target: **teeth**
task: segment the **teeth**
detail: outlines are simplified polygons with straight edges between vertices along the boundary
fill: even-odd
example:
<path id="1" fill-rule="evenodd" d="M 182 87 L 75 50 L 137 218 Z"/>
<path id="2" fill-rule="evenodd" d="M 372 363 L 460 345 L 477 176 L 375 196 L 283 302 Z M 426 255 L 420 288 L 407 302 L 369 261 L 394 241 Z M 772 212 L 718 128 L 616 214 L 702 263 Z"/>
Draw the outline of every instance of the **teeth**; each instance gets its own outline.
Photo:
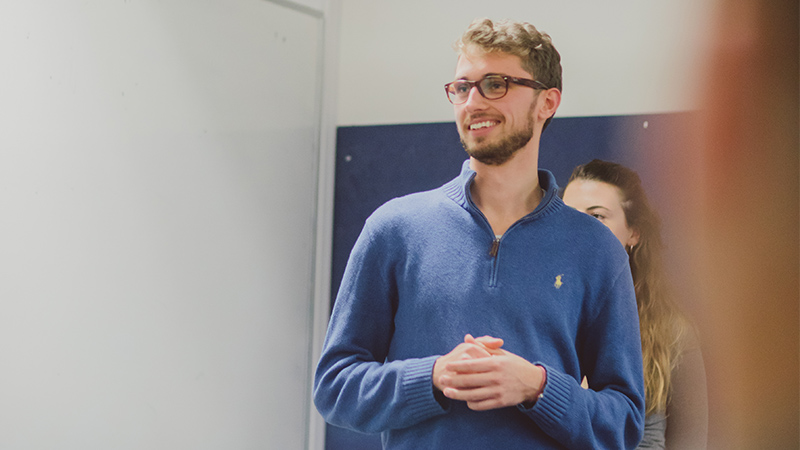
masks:
<path id="1" fill-rule="evenodd" d="M 470 125 L 470 130 L 475 130 L 491 126 L 494 124 L 492 121 L 486 121 L 482 122 L 476 123 Z"/>

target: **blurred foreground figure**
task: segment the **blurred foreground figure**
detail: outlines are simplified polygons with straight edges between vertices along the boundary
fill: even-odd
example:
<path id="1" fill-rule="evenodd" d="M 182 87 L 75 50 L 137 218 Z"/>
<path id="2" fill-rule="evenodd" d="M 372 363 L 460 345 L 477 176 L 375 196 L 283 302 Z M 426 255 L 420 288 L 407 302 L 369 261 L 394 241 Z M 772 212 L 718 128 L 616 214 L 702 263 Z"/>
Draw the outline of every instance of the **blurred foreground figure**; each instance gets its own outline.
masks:
<path id="1" fill-rule="evenodd" d="M 798 253 L 798 128 L 798 2 L 783 0 L 732 0 L 720 2 L 715 40 L 711 49 L 709 77 L 703 83 L 705 95 L 700 151 L 696 148 L 675 149 L 674 164 L 682 168 L 684 176 L 673 185 L 673 192 L 686 200 L 686 221 L 694 225 L 692 266 L 699 295 L 698 322 L 704 347 L 709 384 L 709 449 L 799 449 L 798 434 L 798 327 Z"/>

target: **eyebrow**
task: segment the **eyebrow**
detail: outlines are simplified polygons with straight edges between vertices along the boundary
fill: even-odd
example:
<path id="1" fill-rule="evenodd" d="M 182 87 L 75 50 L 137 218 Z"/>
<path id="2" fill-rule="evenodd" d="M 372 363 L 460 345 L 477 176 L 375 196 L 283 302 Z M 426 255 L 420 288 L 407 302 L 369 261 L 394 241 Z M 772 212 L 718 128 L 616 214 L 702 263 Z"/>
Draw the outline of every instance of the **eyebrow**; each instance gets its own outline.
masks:
<path id="1" fill-rule="evenodd" d="M 603 206 L 598 205 L 594 205 L 596 206 L 592 206 L 585 209 L 588 211 L 592 211 L 598 209 L 603 209 L 607 211 L 612 211 L 608 208 Z"/>
<path id="2" fill-rule="evenodd" d="M 483 75 L 478 79 L 482 79 L 489 76 L 512 77 L 508 75 L 500 73 L 487 73 Z M 461 80 L 465 81 L 469 81 L 467 77 L 466 76 L 462 76 L 462 77 L 456 79 L 457 81 L 461 81 Z"/>

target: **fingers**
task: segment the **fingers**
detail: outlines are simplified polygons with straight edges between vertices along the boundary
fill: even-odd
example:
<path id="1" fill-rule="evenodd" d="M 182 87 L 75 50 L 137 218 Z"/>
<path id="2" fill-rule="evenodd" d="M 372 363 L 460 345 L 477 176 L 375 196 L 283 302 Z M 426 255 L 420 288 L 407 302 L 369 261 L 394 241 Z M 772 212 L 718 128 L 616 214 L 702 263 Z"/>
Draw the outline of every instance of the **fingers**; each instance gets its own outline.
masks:
<path id="1" fill-rule="evenodd" d="M 485 372 L 497 368 L 492 365 L 474 364 L 475 361 L 487 361 L 491 360 L 490 356 L 502 356 L 508 353 L 501 349 L 504 342 L 502 339 L 486 336 L 475 338 L 470 334 L 466 334 L 464 341 L 447 354 L 437 359 L 433 369 L 433 384 L 437 389 L 444 390 L 448 385 L 444 380 L 450 380 L 455 374 Z M 451 377 L 446 378 L 447 374 Z"/>
<path id="2" fill-rule="evenodd" d="M 503 354 L 499 354 L 492 358 L 482 357 L 448 361 L 445 367 L 447 371 L 460 374 L 467 373 L 483 373 L 498 370 L 503 361 L 496 357 L 506 356 Z"/>
<path id="3" fill-rule="evenodd" d="M 473 344 L 458 344 L 460 345 L 453 350 L 457 352 L 458 357 L 455 359 L 460 360 L 465 360 L 481 358 L 485 358 L 491 356 L 490 352 L 486 349 L 481 346 Z"/>
<path id="4" fill-rule="evenodd" d="M 447 397 L 454 400 L 458 400 L 480 404 L 495 399 L 499 394 L 495 381 L 491 379 L 489 375 L 485 374 L 462 374 L 458 375 L 446 375 L 442 376 L 442 383 L 445 387 L 442 392 Z"/>
<path id="5" fill-rule="evenodd" d="M 483 359 L 487 358 L 491 355 L 487 349 L 479 345 L 468 343 L 461 343 L 447 354 L 438 358 L 434 364 L 433 373 L 433 382 L 435 387 L 441 390 L 445 387 L 441 382 L 441 377 L 448 372 L 449 365 L 455 363 L 478 359 Z"/>
<path id="6" fill-rule="evenodd" d="M 473 410 L 486 410 L 498 408 L 515 404 L 520 402 L 509 397 L 509 393 L 500 388 L 499 386 L 490 385 L 469 389 L 460 389 L 452 387 L 445 388 L 443 392 L 445 396 L 453 400 L 458 400 L 466 402 L 468 407 Z"/>
<path id="7" fill-rule="evenodd" d="M 467 390 L 465 389 L 474 389 L 491 385 L 496 384 L 496 380 L 493 379 L 485 373 L 469 374 L 461 374 L 449 373 L 441 376 L 442 385 L 450 388 Z"/>
<path id="8" fill-rule="evenodd" d="M 496 358 L 481 358 L 451 362 L 447 362 L 435 383 L 447 397 L 458 400 L 470 401 L 476 399 L 482 399 L 486 388 L 493 387 L 499 385 L 499 374 L 497 370 L 499 365 L 493 361 Z"/>
<path id="9" fill-rule="evenodd" d="M 494 397 L 496 390 L 488 387 L 482 387 L 471 389 L 459 389 L 452 387 L 447 387 L 443 392 L 445 396 L 451 399 L 469 402 L 479 402 L 488 400 Z"/>
<path id="10" fill-rule="evenodd" d="M 504 343 L 503 339 L 493 337 L 489 336 L 485 336 L 477 338 L 475 338 L 470 334 L 465 335 L 465 343 L 469 343 L 482 346 L 488 350 L 495 350 L 500 348 Z"/>
<path id="11" fill-rule="evenodd" d="M 534 399 L 538 395 L 542 385 L 543 369 L 514 354 L 504 351 L 503 355 L 486 358 L 469 359 L 452 361 L 446 363 L 439 379 L 439 388 L 449 399 L 465 401 L 472 410 L 483 410 L 509 406 Z"/>

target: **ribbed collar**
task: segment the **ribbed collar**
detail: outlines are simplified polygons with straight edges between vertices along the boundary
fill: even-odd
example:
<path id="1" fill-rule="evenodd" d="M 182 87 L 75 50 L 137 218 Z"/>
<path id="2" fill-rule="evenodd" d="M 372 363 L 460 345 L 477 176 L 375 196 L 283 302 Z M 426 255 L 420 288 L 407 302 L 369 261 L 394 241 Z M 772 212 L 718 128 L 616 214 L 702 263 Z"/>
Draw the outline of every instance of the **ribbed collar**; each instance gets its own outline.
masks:
<path id="1" fill-rule="evenodd" d="M 461 172 L 458 177 L 445 184 L 442 188 L 446 196 L 450 198 L 461 207 L 469 211 L 473 212 L 470 189 L 469 189 L 477 173 L 469 167 L 470 160 L 467 160 L 463 163 Z M 562 203 L 558 195 L 558 188 L 555 177 L 551 172 L 545 169 L 538 169 L 539 183 L 541 188 L 545 190 L 544 198 L 533 212 L 522 218 L 525 219 L 546 215 L 558 209 Z"/>

